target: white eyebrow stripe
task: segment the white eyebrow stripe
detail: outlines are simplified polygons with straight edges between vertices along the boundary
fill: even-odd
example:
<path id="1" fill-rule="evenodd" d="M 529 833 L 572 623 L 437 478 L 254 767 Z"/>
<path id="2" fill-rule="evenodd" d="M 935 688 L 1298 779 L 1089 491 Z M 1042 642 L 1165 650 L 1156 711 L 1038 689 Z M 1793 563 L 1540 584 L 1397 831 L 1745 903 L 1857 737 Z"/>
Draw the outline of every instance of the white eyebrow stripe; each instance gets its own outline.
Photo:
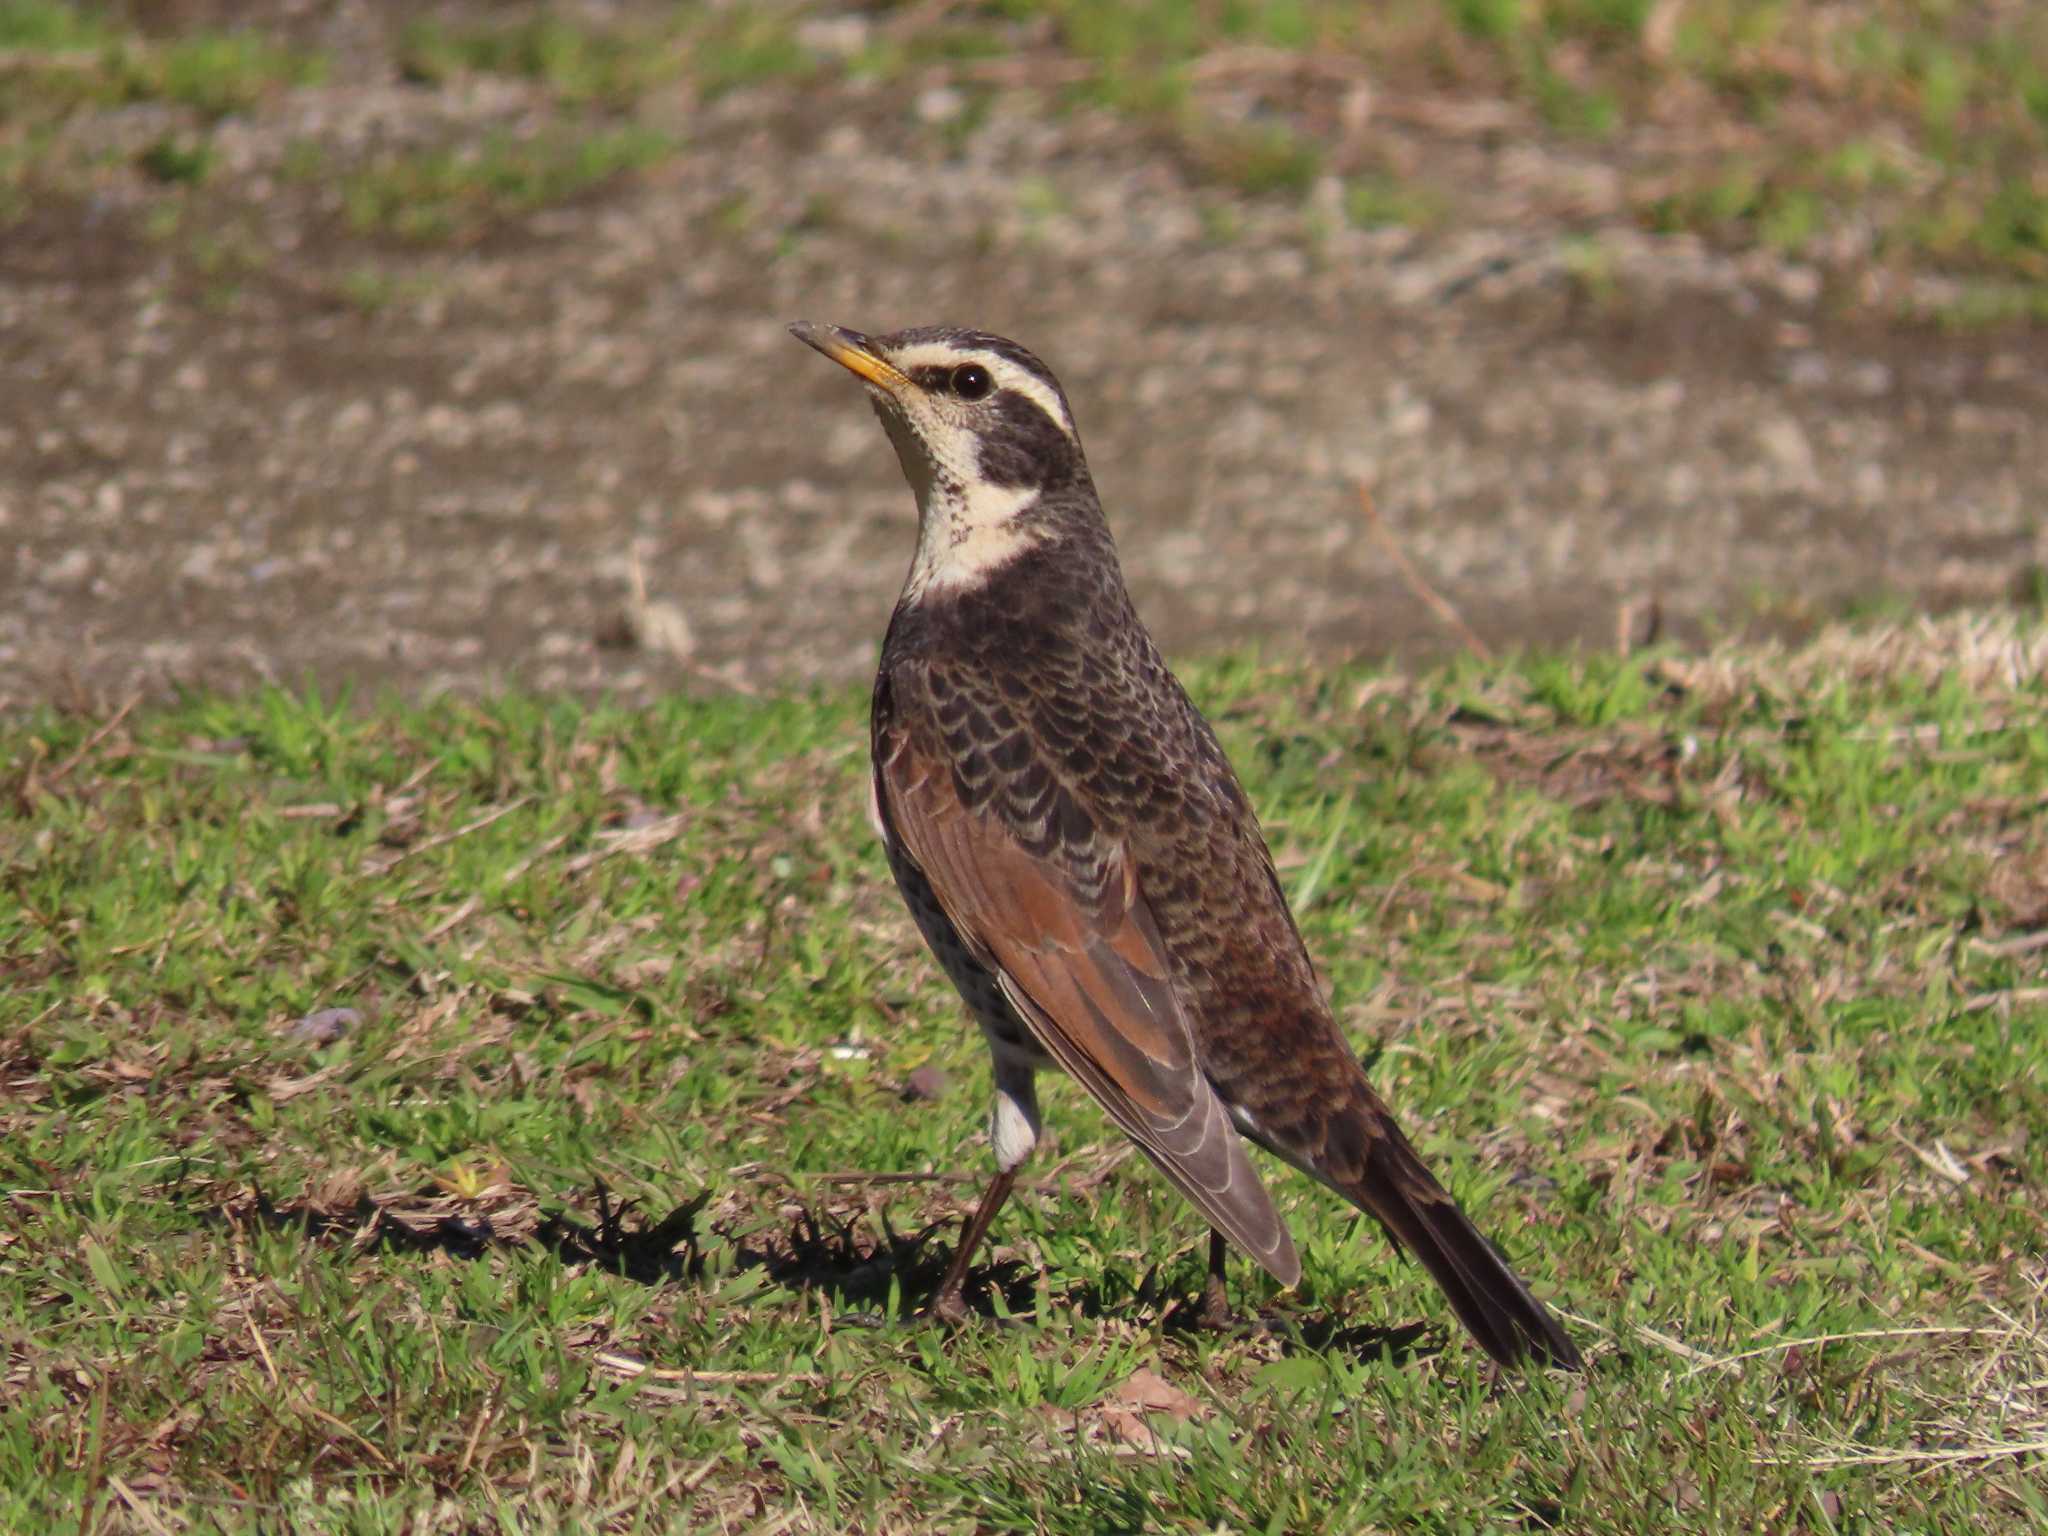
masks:
<path id="1" fill-rule="evenodd" d="M 972 348 L 961 348 L 942 342 L 926 342 L 891 355 L 891 363 L 906 373 L 928 366 L 956 367 L 969 362 L 979 363 L 988 369 L 1000 389 L 1010 389 L 1030 399 L 1072 437 L 1075 433 L 1074 424 L 1058 392 L 1038 377 L 999 354 Z"/>

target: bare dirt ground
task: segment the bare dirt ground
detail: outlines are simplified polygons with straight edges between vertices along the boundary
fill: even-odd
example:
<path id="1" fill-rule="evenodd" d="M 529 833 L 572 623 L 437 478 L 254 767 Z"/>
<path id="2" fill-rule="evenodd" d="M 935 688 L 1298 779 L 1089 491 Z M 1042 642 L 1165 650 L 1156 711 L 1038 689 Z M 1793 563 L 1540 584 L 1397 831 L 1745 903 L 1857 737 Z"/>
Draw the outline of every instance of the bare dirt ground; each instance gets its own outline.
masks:
<path id="1" fill-rule="evenodd" d="M 629 693 L 865 675 L 909 553 L 913 510 L 886 443 L 852 384 L 784 334 L 796 316 L 880 329 L 949 319 L 1012 334 L 1043 354 L 1067 382 L 1141 606 L 1171 651 L 1249 640 L 1332 656 L 1452 645 L 1360 513 L 1355 484 L 1370 482 L 1389 534 L 1489 642 L 1610 642 L 1658 609 L 1668 633 L 1796 626 L 1864 604 L 1992 603 L 2037 590 L 2048 547 L 2048 348 L 2037 331 L 1953 337 L 1843 309 L 1809 272 L 1534 204 L 1516 189 L 1586 169 L 1521 144 L 1403 127 L 1409 161 L 1479 190 L 1457 222 L 1427 231 L 1352 228 L 1316 198 L 1229 206 L 1130 121 L 1001 96 L 971 135 L 943 131 L 956 104 L 941 90 L 766 83 L 665 108 L 684 148 L 652 168 L 459 244 L 408 248 L 348 231 L 328 186 L 279 171 L 293 143 L 404 143 L 515 122 L 532 104 L 518 81 L 429 89 L 345 67 L 217 130 L 218 173 L 166 239 L 118 183 L 38 207 L 0 233 L 0 706 L 269 679 L 472 689 L 506 682 Z M 106 109 L 67 130 L 127 152 L 160 129 L 148 105 Z"/>

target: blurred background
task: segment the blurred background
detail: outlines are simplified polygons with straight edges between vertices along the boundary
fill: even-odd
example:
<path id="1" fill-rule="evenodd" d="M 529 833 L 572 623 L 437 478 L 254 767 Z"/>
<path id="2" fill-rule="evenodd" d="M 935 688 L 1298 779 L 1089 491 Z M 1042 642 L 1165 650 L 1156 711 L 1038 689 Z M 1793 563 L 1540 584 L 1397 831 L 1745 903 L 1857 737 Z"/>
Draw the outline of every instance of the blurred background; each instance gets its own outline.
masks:
<path id="1" fill-rule="evenodd" d="M 865 676 L 910 551 L 914 512 L 888 447 L 852 383 L 785 336 L 797 316 L 877 330 L 948 320 L 1015 335 L 1067 383 L 1143 611 L 1175 652 L 1254 640 L 1276 653 L 1421 655 L 1462 643 L 1423 589 L 1432 586 L 1487 645 L 1794 632 L 1836 615 L 2043 601 L 2048 517 L 2048 5 L 1907 0 L 913 0 L 900 4 L 57 3 L 0 0 L 0 706 L 280 679 L 470 689 L 504 682 L 637 693 Z"/>

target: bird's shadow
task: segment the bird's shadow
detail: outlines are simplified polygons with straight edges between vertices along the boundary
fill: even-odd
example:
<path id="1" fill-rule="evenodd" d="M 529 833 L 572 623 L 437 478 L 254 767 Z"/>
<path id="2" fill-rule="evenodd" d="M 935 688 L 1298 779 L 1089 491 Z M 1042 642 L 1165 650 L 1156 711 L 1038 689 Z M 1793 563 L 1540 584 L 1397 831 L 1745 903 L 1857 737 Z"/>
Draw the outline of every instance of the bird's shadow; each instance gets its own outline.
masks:
<path id="1" fill-rule="evenodd" d="M 1429 1325 L 1421 1322 L 1386 1328 L 1348 1324 L 1328 1316 L 1292 1319 L 1287 1327 L 1277 1329 L 1283 1354 L 1344 1355 L 1366 1364 L 1384 1362 L 1398 1368 L 1439 1355 L 1443 1344 Z"/>
<path id="2" fill-rule="evenodd" d="M 594 1189 L 598 1215 L 588 1226 L 562 1211 L 549 1215 L 536 1230 L 534 1239 L 566 1263 L 588 1263 L 649 1286 L 700 1280 L 705 1269 L 705 1252 L 698 1218 L 712 1197 L 708 1187 L 655 1221 L 640 1215 L 636 1199 L 614 1202 L 601 1180 Z"/>
<path id="3" fill-rule="evenodd" d="M 248 1202 L 207 1212 L 204 1219 L 224 1223 L 252 1222 L 278 1235 L 296 1235 L 311 1240 L 342 1239 L 364 1252 L 438 1253 L 465 1260 L 477 1260 L 496 1248 L 518 1246 L 520 1237 L 497 1230 L 489 1216 L 444 1215 L 420 1227 L 395 1218 L 365 1193 L 346 1206 L 320 1206 L 304 1203 L 277 1204 L 259 1187 Z"/>
<path id="4" fill-rule="evenodd" d="M 917 1314 L 939 1284 L 951 1252 L 931 1239 L 954 1224 L 937 1222 L 911 1234 L 898 1233 L 883 1216 L 879 1238 L 862 1232 L 855 1224 L 805 1206 L 787 1222 L 760 1228 L 732 1239 L 729 1265 L 734 1271 L 761 1270 L 777 1286 L 828 1293 L 849 1311 L 838 1320 L 843 1324 L 880 1323 Z M 701 1283 L 708 1267 L 705 1236 L 698 1218 L 711 1197 L 707 1189 L 654 1221 L 638 1215 L 633 1201 L 613 1202 L 600 1184 L 596 1220 L 586 1225 L 561 1212 L 547 1218 L 535 1236 L 566 1262 L 591 1263 L 644 1284 Z M 993 1319 L 1030 1310 L 1036 1293 L 1036 1271 L 1014 1258 L 972 1268 L 965 1279 L 964 1298 L 970 1312 Z"/>
<path id="5" fill-rule="evenodd" d="M 969 1268 L 963 1292 L 968 1311 L 982 1319 L 1002 1321 L 1028 1316 L 1042 1302 L 1087 1317 L 1147 1315 L 1160 1316 L 1162 1332 L 1185 1339 L 1265 1336 L 1276 1340 L 1283 1355 L 1336 1355 L 1402 1367 L 1439 1353 L 1442 1346 L 1426 1323 L 1385 1328 L 1351 1324 L 1326 1315 L 1303 1315 L 1282 1304 L 1238 1313 L 1220 1329 L 1202 1322 L 1192 1301 L 1200 1295 L 1200 1277 L 1184 1286 L 1178 1273 L 1149 1270 L 1134 1290 L 1082 1282 L 1045 1298 L 1037 1269 L 1015 1258 Z M 932 1223 L 911 1234 L 898 1233 L 883 1214 L 878 1235 L 807 1205 L 788 1221 L 738 1237 L 730 1263 L 734 1270 L 760 1269 L 778 1286 L 824 1292 L 846 1309 L 838 1323 L 881 1326 L 920 1315 L 950 1260 L 951 1248 L 932 1239 L 957 1230 L 953 1221 Z M 634 1201 L 613 1202 L 600 1183 L 595 1221 L 586 1226 L 559 1212 L 544 1223 L 537 1236 L 566 1262 L 593 1263 L 644 1284 L 701 1283 L 706 1273 L 706 1248 L 698 1219 L 712 1193 L 705 1190 L 655 1221 L 638 1214 Z"/>
<path id="6" fill-rule="evenodd" d="M 726 1246 L 719 1270 L 760 1270 L 777 1286 L 825 1293 L 841 1307 L 840 1325 L 885 1326 L 919 1317 L 944 1272 L 952 1249 L 937 1237 L 957 1230 L 953 1221 L 932 1223 L 911 1234 L 898 1233 L 883 1214 L 879 1234 L 805 1205 L 792 1217 L 736 1235 L 711 1230 L 703 1215 L 714 1193 L 708 1187 L 653 1219 L 633 1199 L 615 1200 L 601 1181 L 595 1186 L 595 1216 L 583 1221 L 565 1210 L 551 1214 L 530 1234 L 498 1230 L 487 1216 L 445 1216 L 423 1226 L 395 1219 L 366 1196 L 342 1210 L 275 1204 L 259 1190 L 239 1217 L 315 1239 L 344 1238 L 367 1250 L 440 1254 L 466 1261 L 536 1241 L 567 1264 L 590 1264 L 644 1285 L 702 1285 L 710 1269 L 710 1248 Z M 1187 1286 L 1177 1268 L 1149 1270 L 1135 1288 L 1083 1282 L 1045 1297 L 1037 1268 L 1013 1257 L 969 1268 L 963 1295 L 969 1314 L 994 1322 L 1029 1317 L 1041 1303 L 1086 1317 L 1157 1316 L 1162 1333 L 1183 1339 L 1272 1337 L 1283 1354 L 1345 1355 L 1363 1362 L 1403 1366 L 1438 1353 L 1441 1346 L 1424 1323 L 1379 1329 L 1296 1312 L 1283 1303 L 1238 1312 L 1219 1330 L 1198 1318 L 1199 1279 Z"/>

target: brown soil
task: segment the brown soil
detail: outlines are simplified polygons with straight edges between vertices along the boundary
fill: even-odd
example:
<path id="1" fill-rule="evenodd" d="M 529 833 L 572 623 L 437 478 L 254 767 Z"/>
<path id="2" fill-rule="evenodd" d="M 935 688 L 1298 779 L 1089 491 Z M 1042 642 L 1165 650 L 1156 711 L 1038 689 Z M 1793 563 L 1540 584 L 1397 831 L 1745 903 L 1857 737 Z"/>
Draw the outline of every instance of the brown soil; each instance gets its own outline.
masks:
<path id="1" fill-rule="evenodd" d="M 1475 174 L 1469 216 L 1431 232 L 1347 229 L 1323 197 L 1236 205 L 1228 239 L 1212 217 L 1223 198 L 1136 126 L 1005 98 L 970 135 L 943 131 L 943 93 L 766 85 L 668 109 L 687 146 L 672 160 L 565 207 L 498 223 L 465 244 L 417 249 L 350 233 L 331 186 L 279 173 L 290 146 L 434 141 L 520 120 L 532 94 L 508 81 L 435 91 L 371 76 L 294 91 L 217 133 L 222 164 L 169 237 L 145 232 L 146 198 L 119 180 L 48 201 L 0 233 L 0 705 L 277 678 L 478 689 L 503 682 L 632 692 L 864 675 L 909 553 L 912 509 L 886 443 L 851 383 L 784 335 L 796 316 L 876 328 L 954 320 L 1018 336 L 1056 366 L 1071 392 L 1142 609 L 1174 652 L 1246 641 L 1334 656 L 1453 645 L 1359 512 L 1356 482 L 1372 484 L 1387 533 L 1489 642 L 1610 642 L 1660 615 L 1667 633 L 1795 626 L 1870 601 L 1932 607 L 2003 600 L 2034 585 L 2048 557 L 2048 352 L 2038 335 L 1952 337 L 1852 316 L 1811 273 L 1605 225 L 1571 227 Z M 118 149 L 163 130 L 146 107 L 113 109 L 74 130 Z M 346 297 L 366 269 L 391 297 L 376 307 Z M 1464 141 L 1441 146 L 1447 175 L 1480 153 Z"/>

